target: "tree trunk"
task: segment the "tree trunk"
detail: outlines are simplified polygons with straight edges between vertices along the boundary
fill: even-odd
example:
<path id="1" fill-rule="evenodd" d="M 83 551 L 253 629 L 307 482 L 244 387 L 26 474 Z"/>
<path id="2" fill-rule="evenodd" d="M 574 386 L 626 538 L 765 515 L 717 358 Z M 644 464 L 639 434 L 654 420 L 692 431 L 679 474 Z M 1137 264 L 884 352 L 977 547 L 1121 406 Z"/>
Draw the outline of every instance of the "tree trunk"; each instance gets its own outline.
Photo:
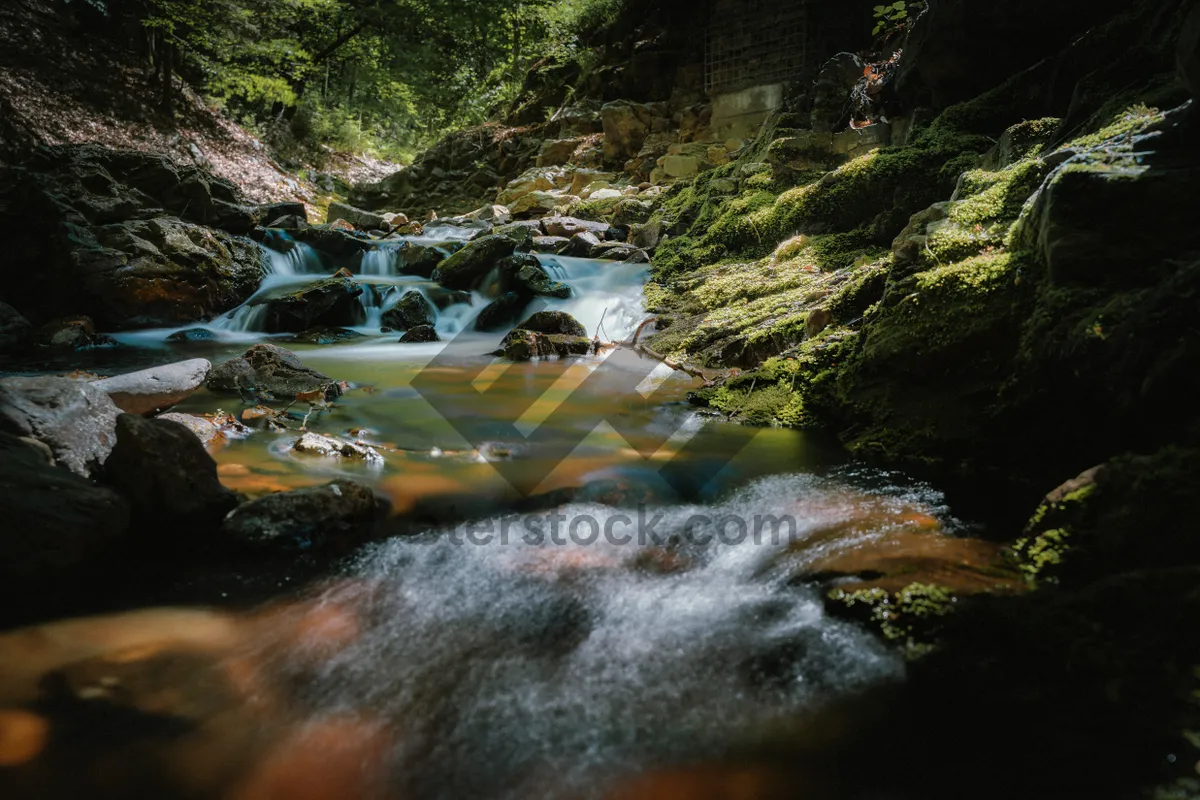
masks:
<path id="1" fill-rule="evenodd" d="M 173 87 L 173 71 L 176 49 L 172 40 L 166 38 L 161 49 L 161 106 L 164 112 L 173 117 L 174 92 Z"/>

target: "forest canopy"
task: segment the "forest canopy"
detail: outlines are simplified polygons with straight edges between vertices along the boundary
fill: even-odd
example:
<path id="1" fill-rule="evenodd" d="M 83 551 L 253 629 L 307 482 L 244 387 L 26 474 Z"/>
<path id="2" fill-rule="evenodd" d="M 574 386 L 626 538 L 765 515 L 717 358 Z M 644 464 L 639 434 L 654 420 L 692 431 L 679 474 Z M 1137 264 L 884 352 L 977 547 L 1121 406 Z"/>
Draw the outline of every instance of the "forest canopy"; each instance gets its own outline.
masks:
<path id="1" fill-rule="evenodd" d="M 623 0 L 80 0 L 108 16 L 137 20 L 145 33 L 148 56 L 161 76 L 165 64 L 250 129 L 277 140 L 283 136 L 299 147 L 327 146 L 399 159 L 436 139 L 447 130 L 483 121 L 516 98 L 529 65 L 543 58 L 571 59 L 583 51 L 582 32 L 595 30 L 616 16 Z M 170 88 L 164 90 L 164 103 L 170 104 Z"/>

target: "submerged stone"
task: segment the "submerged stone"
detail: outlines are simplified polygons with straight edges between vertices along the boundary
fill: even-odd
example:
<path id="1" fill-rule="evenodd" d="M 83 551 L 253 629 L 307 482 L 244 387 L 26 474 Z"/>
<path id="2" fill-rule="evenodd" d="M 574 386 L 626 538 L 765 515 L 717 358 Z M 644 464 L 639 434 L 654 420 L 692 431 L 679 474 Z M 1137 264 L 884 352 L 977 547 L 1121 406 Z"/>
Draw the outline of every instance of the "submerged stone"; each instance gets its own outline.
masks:
<path id="1" fill-rule="evenodd" d="M 421 343 L 438 342 L 440 339 L 434 326 L 430 325 L 419 325 L 410 329 L 400 338 L 399 343 Z"/>
<path id="2" fill-rule="evenodd" d="M 305 551 L 326 549 L 345 550 L 370 539 L 377 524 L 386 513 L 389 504 L 364 485 L 349 480 L 337 480 L 325 485 L 272 494 L 249 502 L 233 511 L 227 516 L 222 527 L 223 533 L 241 546 Z"/>
<path id="3" fill-rule="evenodd" d="M 338 343 L 355 339 L 364 338 L 364 334 L 346 328 L 323 326 L 310 329 L 296 335 L 290 341 L 300 343 L 323 345 Z"/>
<path id="4" fill-rule="evenodd" d="M 333 378 L 305 366 L 294 353 L 273 344 L 259 344 L 252 347 L 241 357 L 229 360 L 214 368 L 209 374 L 206 384 L 210 391 L 243 395 L 252 393 L 270 395 L 282 401 L 292 401 L 297 394 L 323 390 L 328 401 L 341 394 L 341 389 Z"/>
<path id="5" fill-rule="evenodd" d="M 368 445 L 318 433 L 306 432 L 293 444 L 293 450 L 302 453 L 330 458 L 336 458 L 362 461 L 372 465 L 382 465 L 383 459 L 375 449 Z"/>

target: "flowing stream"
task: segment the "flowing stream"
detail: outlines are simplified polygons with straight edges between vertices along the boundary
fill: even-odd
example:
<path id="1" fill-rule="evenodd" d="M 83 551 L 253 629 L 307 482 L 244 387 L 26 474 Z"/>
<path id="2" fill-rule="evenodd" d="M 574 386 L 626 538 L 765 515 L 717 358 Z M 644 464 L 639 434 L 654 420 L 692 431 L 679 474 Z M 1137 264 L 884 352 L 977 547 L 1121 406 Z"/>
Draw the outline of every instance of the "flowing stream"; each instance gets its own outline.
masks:
<path id="1" fill-rule="evenodd" d="M 212 450 L 225 484 L 252 497 L 350 476 L 389 496 L 398 519 L 419 519 L 415 533 L 368 546 L 336 568 L 336 579 L 263 608 L 234 611 L 149 610 L 0 634 L 0 709 L 43 709 L 51 726 L 70 725 L 75 733 L 20 770 L 0 770 L 0 796 L 251 797 L 507 798 L 608 796 L 645 771 L 722 758 L 776 724 L 801 718 L 836 698 L 903 676 L 902 659 L 865 628 L 829 616 L 820 589 L 804 577 L 916 536 L 952 542 L 957 526 L 937 492 L 897 475 L 862 469 L 784 429 L 753 431 L 701 416 L 683 400 L 695 379 L 630 355 L 508 364 L 487 355 L 489 338 L 470 329 L 489 292 L 438 313 L 439 344 L 398 344 L 399 332 L 380 333 L 379 317 L 408 290 L 430 292 L 435 283 L 397 273 L 395 252 L 367 253 L 355 278 L 364 284 L 362 338 L 320 347 L 259 333 L 264 306 L 254 300 L 332 274 L 315 251 L 299 243 L 285 253 L 270 251 L 272 270 L 254 299 L 207 325 L 208 341 L 169 342 L 166 329 L 117 334 L 121 346 L 88 353 L 83 367 L 106 375 L 199 355 L 219 362 L 260 341 L 275 341 L 353 389 L 308 422 L 310 429 L 371 444 L 384 457 L 378 465 L 303 457 L 289 449 L 295 432 L 229 436 Z M 641 319 L 646 266 L 542 256 L 546 271 L 573 288 L 572 298 L 548 302 L 613 341 L 628 338 Z M 46 709 L 47 676 L 134 716 L 128 726 L 80 723 L 78 707 Z M 198 414 L 240 410 L 240 400 L 199 390 L 175 410 Z M 539 444 L 545 428 L 576 444 L 566 453 Z"/>

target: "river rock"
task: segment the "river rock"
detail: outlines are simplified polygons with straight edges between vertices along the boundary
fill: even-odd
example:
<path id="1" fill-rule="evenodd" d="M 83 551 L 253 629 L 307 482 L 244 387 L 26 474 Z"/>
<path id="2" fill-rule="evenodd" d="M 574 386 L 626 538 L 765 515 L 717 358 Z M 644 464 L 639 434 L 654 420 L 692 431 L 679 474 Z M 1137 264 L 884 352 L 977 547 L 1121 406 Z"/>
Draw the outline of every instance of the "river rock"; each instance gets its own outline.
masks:
<path id="1" fill-rule="evenodd" d="M 632 244 L 621 242 L 611 242 L 607 241 L 601 243 L 591 250 L 589 257 L 599 259 L 617 261 L 626 261 L 632 263 L 649 263 L 649 257 L 643 250 Z"/>
<path id="2" fill-rule="evenodd" d="M 363 293 L 363 287 L 353 280 L 351 274 L 343 269 L 333 276 L 282 296 L 266 299 L 261 302 L 268 306 L 265 324 L 266 333 L 301 332 L 314 327 L 358 325 L 365 321 L 365 310 L 358 299 Z"/>
<path id="3" fill-rule="evenodd" d="M 590 257 L 593 250 L 599 247 L 601 243 L 599 238 L 593 233 L 585 231 L 576 234 L 571 238 L 567 247 L 564 251 L 564 255 L 585 258 Z"/>
<path id="4" fill-rule="evenodd" d="M 584 220 L 572 217 L 547 217 L 541 221 L 542 230 L 549 236 L 563 237 L 569 239 L 578 233 L 585 232 L 593 233 L 599 238 L 603 238 L 610 227 L 609 223 Z"/>
<path id="5" fill-rule="evenodd" d="M 237 497 L 219 482 L 215 463 L 193 431 L 175 421 L 145 418 L 134 414 L 121 414 L 116 423 L 117 441 L 104 467 L 104 480 L 125 498 L 130 507 L 132 524 L 135 532 L 163 541 L 175 540 L 184 534 L 206 534 L 216 530 L 224 516 L 238 504 Z"/>
<path id="6" fill-rule="evenodd" d="M 278 493 L 259 498 L 237 508 L 226 517 L 222 529 L 224 534 L 241 546 L 306 551 L 330 549 L 343 551 L 369 540 L 389 508 L 388 502 L 378 496 L 367 486 L 348 480 L 337 480 L 325 485 Z"/>
<path id="7" fill-rule="evenodd" d="M 7 580 L 43 570 L 56 570 L 84 564 L 93 557 L 120 543 L 128 528 L 129 512 L 127 504 L 117 493 L 50 463 L 45 452 L 28 441 L 0 432 L 0 515 L 5 523 L 0 528 L 0 574 Z"/>
<path id="8" fill-rule="evenodd" d="M 603 104 L 600 112 L 604 135 L 603 147 L 605 161 L 623 163 L 637 155 L 649 134 L 654 115 L 647 106 L 623 100 Z"/>
<path id="9" fill-rule="evenodd" d="M 410 291 L 405 293 L 396 306 L 384 312 L 382 316 L 383 325 L 392 329 L 407 330 L 421 326 L 429 326 L 433 325 L 436 315 L 435 309 L 425 297 L 418 291 Z"/>
<path id="10" fill-rule="evenodd" d="M 31 337 L 32 343 L 40 347 L 64 350 L 77 350 L 97 346 L 113 344 L 113 339 L 96 332 L 92 319 L 86 316 L 53 319 L 33 331 Z"/>
<path id="11" fill-rule="evenodd" d="M 193 359 L 92 382 L 93 386 L 105 392 L 123 412 L 146 415 L 166 408 L 183 400 L 203 384 L 211 368 L 210 362 L 205 359 Z"/>
<path id="12" fill-rule="evenodd" d="M 243 356 L 228 361 L 212 369 L 205 384 L 211 391 L 241 395 L 247 392 L 264 393 L 290 402 L 297 394 L 325 389 L 326 399 L 331 400 L 341 394 L 341 389 L 334 379 L 304 365 L 294 353 L 272 344 L 253 345 Z"/>
<path id="13" fill-rule="evenodd" d="M 192 328 L 173 333 L 166 337 L 166 341 L 171 342 L 183 342 L 187 343 L 196 342 L 208 342 L 217 339 L 216 334 L 210 330 L 205 328 Z"/>
<path id="14" fill-rule="evenodd" d="M 497 266 L 500 274 L 501 288 L 505 291 L 514 291 L 532 296 L 541 296 L 559 298 L 567 298 L 571 296 L 571 290 L 568 285 L 551 279 L 535 256 L 528 254 L 515 254 L 500 261 Z"/>
<path id="15" fill-rule="evenodd" d="M 0 352 L 17 349 L 27 342 L 32 331 L 31 323 L 23 316 L 8 304 L 0 302 Z"/>
<path id="16" fill-rule="evenodd" d="M 498 204 L 488 204 L 466 215 L 474 219 L 486 221 L 497 226 L 502 226 L 508 224 L 512 219 L 512 213 L 508 207 Z"/>
<path id="17" fill-rule="evenodd" d="M 213 421 L 204 417 L 175 412 L 156 415 L 155 419 L 171 421 L 186 427 L 206 446 L 218 441 L 224 437 L 221 427 Z"/>
<path id="18" fill-rule="evenodd" d="M 519 317 L 528 303 L 528 297 L 516 292 L 509 291 L 501 295 L 481 310 L 475 321 L 474 328 L 478 331 L 495 331 L 510 327 Z"/>
<path id="19" fill-rule="evenodd" d="M 413 275 L 425 278 L 430 278 L 438 267 L 447 257 L 447 251 L 461 246 L 457 243 L 447 243 L 440 245 L 422 245 L 409 242 L 404 242 L 397 250 L 397 270 L 400 274 Z"/>
<path id="20" fill-rule="evenodd" d="M 481 280 L 494 266 L 497 261 L 511 254 L 516 250 L 518 243 L 515 237 L 504 234 L 493 234 L 475 239 L 441 263 L 432 277 L 447 288 L 466 290 L 471 288 Z"/>
<path id="21" fill-rule="evenodd" d="M 413 327 L 406 331 L 403 336 L 399 339 L 399 343 L 421 343 L 438 342 L 440 339 L 434 326 L 426 324 Z"/>
<path id="22" fill-rule="evenodd" d="M 0 379 L 0 431 L 16 436 L 34 439 L 48 446 L 58 465 L 84 477 L 94 477 L 108 458 L 116 441 L 116 421 L 121 412 L 104 392 L 85 382 L 62 377 L 11 377 Z"/>
<path id="23" fill-rule="evenodd" d="M 294 443 L 292 449 L 297 452 L 331 458 L 340 458 L 350 460 L 360 460 L 372 465 L 382 465 L 383 459 L 375 449 L 368 445 L 318 433 L 306 432 Z"/>
<path id="24" fill-rule="evenodd" d="M 533 240 L 533 248 L 536 252 L 557 254 L 561 253 L 566 249 L 570 242 L 569 238 L 558 236 L 535 236 Z"/>
<path id="25" fill-rule="evenodd" d="M 510 332 L 502 342 L 497 354 L 514 361 L 528 361 L 534 358 L 581 356 L 589 354 L 592 350 L 592 341 L 583 336 L 545 334 L 518 328 Z"/>
<path id="26" fill-rule="evenodd" d="M 326 345 L 364 338 L 364 334 L 346 328 L 322 326 L 307 330 L 291 338 L 291 342 L 321 345 Z"/>
<path id="27" fill-rule="evenodd" d="M 583 337 L 587 337 L 587 332 L 583 325 L 568 314 L 561 311 L 539 311 L 532 315 L 518 326 L 523 329 L 540 333 Z"/>
<path id="28" fill-rule="evenodd" d="M 342 219 L 363 230 L 385 230 L 390 228 L 383 216 L 373 212 L 367 211 L 339 202 L 331 202 L 328 208 L 327 219 L 331 220 Z"/>
<path id="29" fill-rule="evenodd" d="M 439 286 L 433 286 L 426 289 L 427 296 L 439 310 L 443 310 L 453 305 L 460 304 L 466 304 L 470 305 L 472 302 L 472 297 L 470 293 L 462 290 L 454 290 Z"/>

